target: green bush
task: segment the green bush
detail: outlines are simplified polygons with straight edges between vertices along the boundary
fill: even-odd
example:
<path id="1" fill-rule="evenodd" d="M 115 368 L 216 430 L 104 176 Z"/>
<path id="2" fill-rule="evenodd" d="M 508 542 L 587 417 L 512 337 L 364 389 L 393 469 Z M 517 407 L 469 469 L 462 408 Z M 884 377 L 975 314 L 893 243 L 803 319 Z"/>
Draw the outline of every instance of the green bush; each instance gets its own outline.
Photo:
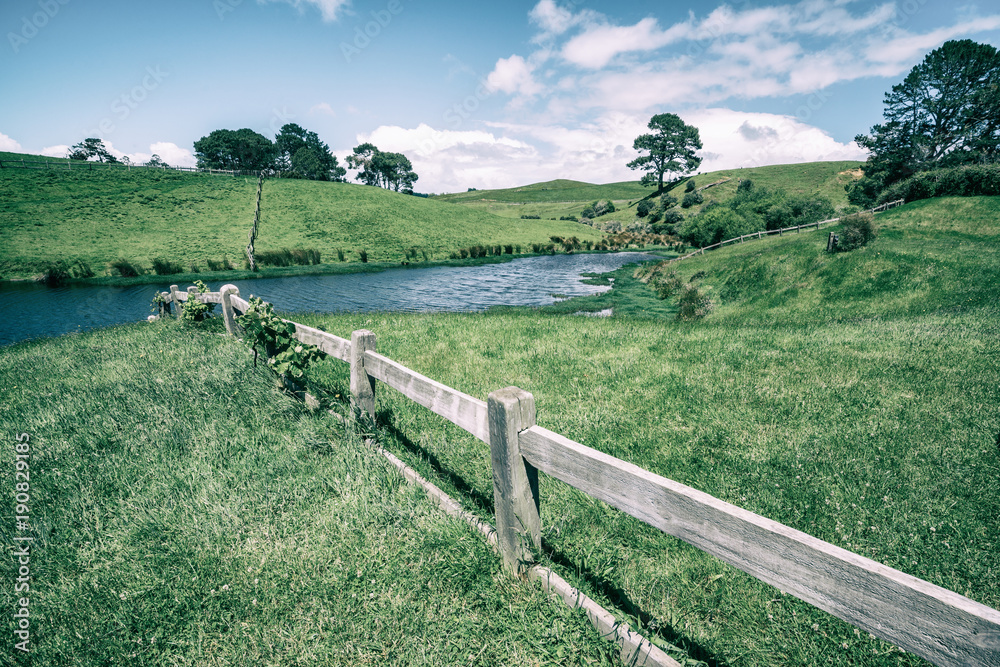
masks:
<path id="1" fill-rule="evenodd" d="M 684 283 L 674 269 L 670 273 L 656 277 L 653 282 L 652 286 L 656 292 L 658 298 L 662 300 L 672 297 L 681 289 Z"/>
<path id="2" fill-rule="evenodd" d="M 680 294 L 678 298 L 678 311 L 677 318 L 681 320 L 691 321 L 701 319 L 711 312 L 714 306 L 710 298 L 695 285 L 689 283 L 680 287 Z"/>
<path id="3" fill-rule="evenodd" d="M 366 250 L 367 249 L 363 249 L 359 251 L 359 257 L 361 262 L 363 263 L 367 263 L 368 261 L 368 254 Z"/>
<path id="4" fill-rule="evenodd" d="M 700 192 L 690 191 L 682 198 L 681 207 L 685 209 L 703 203 L 704 199 Z"/>
<path id="5" fill-rule="evenodd" d="M 947 196 L 1000 196 L 1000 165 L 971 165 L 967 166 L 932 170 L 919 173 L 896 183 L 880 192 L 877 198 L 878 204 L 902 199 L 908 202 L 927 198 Z"/>
<path id="6" fill-rule="evenodd" d="M 144 271 L 142 267 L 127 260 L 120 258 L 112 263 L 112 268 L 118 271 L 122 277 L 135 277 L 143 275 Z"/>
<path id="7" fill-rule="evenodd" d="M 695 180 L 692 178 L 687 181 L 685 188 L 685 192 L 688 193 L 692 192 L 696 189 L 696 185 Z"/>
<path id="8" fill-rule="evenodd" d="M 841 252 L 854 250 L 865 245 L 877 236 L 874 224 L 874 216 L 868 211 L 847 216 L 841 219 L 842 231 L 834 251 Z"/>
<path id="9" fill-rule="evenodd" d="M 653 209 L 653 204 L 648 200 L 642 200 L 637 204 L 636 211 L 636 215 L 641 218 L 648 216 Z"/>

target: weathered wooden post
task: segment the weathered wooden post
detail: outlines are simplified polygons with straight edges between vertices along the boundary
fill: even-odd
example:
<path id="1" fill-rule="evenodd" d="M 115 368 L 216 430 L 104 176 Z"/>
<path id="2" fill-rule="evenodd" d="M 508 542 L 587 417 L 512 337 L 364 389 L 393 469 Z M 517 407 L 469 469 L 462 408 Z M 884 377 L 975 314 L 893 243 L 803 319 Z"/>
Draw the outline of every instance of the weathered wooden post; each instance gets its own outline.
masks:
<path id="1" fill-rule="evenodd" d="M 535 425 L 536 412 L 533 395 L 514 386 L 491 392 L 488 397 L 488 421 L 494 489 L 494 502 L 498 541 L 505 568 L 517 576 L 523 576 L 533 562 L 531 547 L 541 549 L 538 480 L 538 471 L 520 455 L 518 441 L 520 432 Z"/>
<path id="2" fill-rule="evenodd" d="M 227 284 L 220 288 L 222 308 L 224 320 L 227 332 L 232 335 L 236 336 L 238 332 L 238 326 L 235 320 L 234 312 L 231 301 L 232 294 L 239 296 L 239 289 L 235 285 Z"/>
<path id="3" fill-rule="evenodd" d="M 374 418 L 375 414 L 375 380 L 366 373 L 364 362 L 364 352 L 369 351 L 375 352 L 377 344 L 376 335 L 368 330 L 358 330 L 351 333 L 350 370 L 350 397 L 352 410 L 355 415 L 364 414 Z"/>
<path id="4" fill-rule="evenodd" d="M 832 231 L 829 234 L 828 239 L 827 252 L 834 252 L 836 248 L 838 239 L 837 235 Z"/>
<path id="5" fill-rule="evenodd" d="M 158 315 L 162 318 L 170 314 L 171 303 L 166 299 L 171 296 L 169 292 L 160 292 L 160 296 L 164 299 L 158 304 Z"/>
<path id="6" fill-rule="evenodd" d="M 179 295 L 178 285 L 170 285 L 170 290 L 171 300 L 174 310 L 175 317 L 178 319 L 181 317 L 181 303 L 178 295 Z"/>

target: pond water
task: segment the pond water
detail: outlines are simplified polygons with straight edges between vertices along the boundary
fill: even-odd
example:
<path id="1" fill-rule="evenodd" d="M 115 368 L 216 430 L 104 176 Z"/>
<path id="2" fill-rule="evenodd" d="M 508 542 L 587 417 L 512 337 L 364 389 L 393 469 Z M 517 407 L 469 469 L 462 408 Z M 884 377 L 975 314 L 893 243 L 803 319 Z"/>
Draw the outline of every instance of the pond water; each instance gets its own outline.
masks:
<path id="1" fill-rule="evenodd" d="M 440 312 L 481 311 L 496 305 L 537 306 L 553 304 L 558 298 L 596 294 L 610 288 L 581 283 L 582 273 L 607 273 L 630 263 L 660 258 L 646 253 L 625 252 L 621 253 L 558 255 L 515 259 L 509 262 L 468 267 L 400 268 L 377 273 L 274 278 L 234 281 L 244 299 L 252 294 L 274 304 L 276 310 L 284 312 L 360 312 L 373 311 Z M 0 283 L 0 346 L 35 337 L 56 335 L 144 319 L 153 312 L 150 306 L 153 293 L 168 290 L 171 282 L 167 276 L 163 283 L 130 287 L 74 286 L 52 288 L 30 282 Z M 207 285 L 215 292 L 224 283 L 210 280 Z"/>

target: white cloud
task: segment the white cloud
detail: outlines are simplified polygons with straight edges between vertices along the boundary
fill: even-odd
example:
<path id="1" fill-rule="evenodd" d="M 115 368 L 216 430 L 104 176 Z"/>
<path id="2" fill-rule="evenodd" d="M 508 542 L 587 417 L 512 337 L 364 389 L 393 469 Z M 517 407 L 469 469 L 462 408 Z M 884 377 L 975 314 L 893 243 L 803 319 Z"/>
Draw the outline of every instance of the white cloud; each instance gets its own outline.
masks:
<path id="1" fill-rule="evenodd" d="M 699 128 L 705 158 L 700 168 L 702 172 L 732 168 L 833 160 L 864 160 L 868 155 L 853 142 L 841 143 L 819 128 L 807 124 L 793 117 L 773 114 L 741 112 L 723 108 L 711 108 L 680 114 L 686 122 Z"/>
<path id="2" fill-rule="evenodd" d="M 138 152 L 127 155 L 133 164 L 142 164 L 148 162 L 154 154 L 159 156 L 161 160 L 174 167 L 195 167 L 197 162 L 193 154 L 190 150 L 182 148 L 171 142 L 153 142 L 149 148 L 150 153 Z M 111 148 L 110 143 L 106 143 L 110 152 L 120 158 L 122 154 Z"/>
<path id="3" fill-rule="evenodd" d="M 67 157 L 70 146 L 68 145 L 53 145 L 55 146 L 44 147 L 39 153 L 44 156 L 63 158 Z"/>
<path id="4" fill-rule="evenodd" d="M 319 9 L 323 20 L 329 22 L 336 21 L 344 10 L 350 3 L 350 0 L 258 0 L 258 3 L 263 4 L 267 2 L 285 2 L 302 11 L 305 6 L 313 6 Z"/>
<path id="5" fill-rule="evenodd" d="M 336 113 L 328 102 L 322 102 L 310 107 L 308 114 L 313 115 L 320 114 L 335 117 Z"/>
<path id="6" fill-rule="evenodd" d="M 17 141 L 2 133 L 0 133 L 0 151 L 15 152 L 22 152 L 22 147 Z"/>
<path id="7" fill-rule="evenodd" d="M 657 21 L 651 18 L 645 18 L 633 26 L 622 26 L 602 25 L 596 26 L 573 38 L 564 47 L 561 54 L 567 61 L 582 67 L 594 69 L 601 69 L 618 54 L 633 51 L 649 51 L 658 49 L 678 40 L 688 31 L 686 26 L 682 24 L 674 26 L 667 30 L 660 30 Z"/>
<path id="8" fill-rule="evenodd" d="M 533 95 L 541 91 L 541 87 L 535 82 L 532 75 L 534 67 L 519 55 L 513 55 L 509 58 L 502 58 L 498 60 L 493 71 L 488 76 L 486 80 L 487 88 L 492 92 L 500 91 L 510 94 L 529 96 Z"/>

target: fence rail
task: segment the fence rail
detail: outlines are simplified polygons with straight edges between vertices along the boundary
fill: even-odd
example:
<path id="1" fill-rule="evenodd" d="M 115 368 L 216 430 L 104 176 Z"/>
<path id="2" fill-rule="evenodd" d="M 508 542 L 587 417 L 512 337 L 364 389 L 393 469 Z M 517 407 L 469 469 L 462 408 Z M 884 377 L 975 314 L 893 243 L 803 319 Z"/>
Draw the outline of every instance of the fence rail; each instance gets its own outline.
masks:
<path id="1" fill-rule="evenodd" d="M 71 170 L 87 169 L 86 170 L 117 168 L 129 170 L 134 169 L 149 169 L 216 174 L 235 176 L 245 176 L 249 175 L 258 176 L 260 172 L 254 171 L 211 169 L 192 167 L 139 165 L 135 164 L 99 162 L 79 160 L 53 161 L 9 160 L 0 160 L 0 168 Z"/>
<path id="2" fill-rule="evenodd" d="M 749 239 L 760 239 L 766 236 L 775 235 L 782 235 L 787 232 L 801 233 L 802 229 L 820 229 L 820 226 L 838 222 L 842 218 L 834 218 L 812 223 L 773 230 L 762 230 L 721 241 L 711 245 L 700 248 L 686 255 L 668 260 L 670 262 L 680 261 L 698 255 L 703 255 L 706 251 L 717 249 L 732 243 L 742 243 Z M 899 200 L 888 202 L 869 210 L 873 214 L 885 211 L 905 203 L 905 200 Z"/>
<path id="3" fill-rule="evenodd" d="M 507 570 L 534 579 L 556 577 L 551 571 L 533 564 L 532 548 L 540 549 L 540 526 L 538 472 L 543 472 L 816 607 L 941 666 L 1000 665 L 1000 611 L 946 589 L 917 578 L 591 448 L 535 424 L 534 397 L 515 386 L 493 391 L 485 402 L 434 381 L 376 352 L 376 336 L 368 330 L 353 331 L 351 341 L 294 322 L 296 338 L 350 364 L 352 408 L 373 416 L 376 382 L 381 382 L 489 444 L 493 469 L 497 542 Z M 161 316 L 193 297 L 207 303 L 221 303 L 228 332 L 238 336 L 235 314 L 250 308 L 234 285 L 223 286 L 218 293 L 200 293 L 192 286 L 185 293 L 173 285 L 162 294 Z M 654 647 L 633 640 L 632 647 L 643 645 L 642 664 L 678 664 Z M 598 628 L 609 625 L 606 614 L 599 623 L 589 609 L 588 615 Z M 565 598 L 568 584 L 552 589 Z"/>

